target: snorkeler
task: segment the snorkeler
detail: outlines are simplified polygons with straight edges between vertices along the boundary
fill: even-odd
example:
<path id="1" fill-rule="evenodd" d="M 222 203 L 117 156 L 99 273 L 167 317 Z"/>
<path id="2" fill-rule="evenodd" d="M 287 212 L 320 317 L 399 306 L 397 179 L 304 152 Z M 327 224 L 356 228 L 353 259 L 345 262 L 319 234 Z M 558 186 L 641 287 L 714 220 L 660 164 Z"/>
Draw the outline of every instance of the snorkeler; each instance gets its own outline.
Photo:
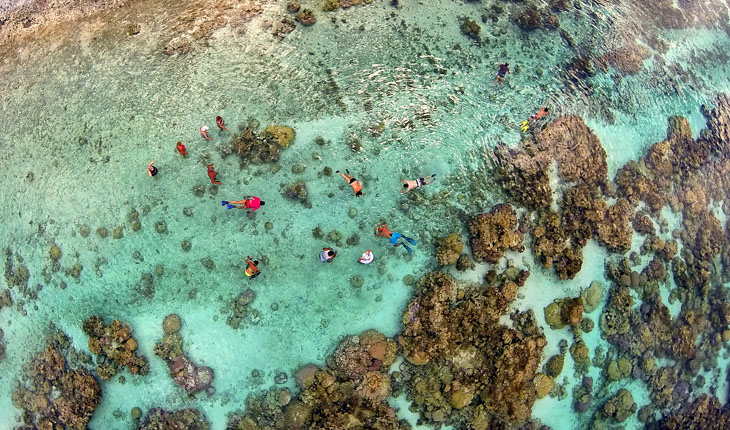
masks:
<path id="1" fill-rule="evenodd" d="M 509 69 L 509 64 L 507 61 L 505 64 L 501 64 L 494 82 L 495 86 L 498 82 L 500 85 L 500 87 L 503 83 L 505 78 L 506 73 L 511 73 Z"/>
<path id="2" fill-rule="evenodd" d="M 419 188 L 429 184 L 433 182 L 436 178 L 436 174 L 432 174 L 430 177 L 419 178 L 415 180 L 401 180 L 402 188 L 400 192 L 404 194 L 415 188 Z"/>
<path id="3" fill-rule="evenodd" d="M 257 260 L 252 260 L 252 256 L 248 256 L 245 261 L 248 265 L 246 269 L 245 270 L 245 275 L 251 279 L 252 279 L 258 276 L 261 272 L 259 268 L 258 267 L 259 261 Z"/>
<path id="4" fill-rule="evenodd" d="M 338 252 L 330 248 L 323 248 L 319 255 L 321 263 L 322 262 L 330 262 L 336 257 L 337 253 Z"/>
<path id="5" fill-rule="evenodd" d="M 229 130 L 229 128 L 225 127 L 223 118 L 221 116 L 217 116 L 216 119 L 216 124 L 221 130 L 226 129 L 224 130 Z"/>
<path id="6" fill-rule="evenodd" d="M 521 124 L 521 128 L 523 132 L 526 132 L 530 126 L 534 126 L 538 120 L 542 118 L 548 114 L 548 107 L 543 107 L 534 114 L 530 116 L 528 120 L 523 121 Z"/>
<path id="7" fill-rule="evenodd" d="M 158 170 L 157 167 L 154 166 L 155 161 L 154 160 L 149 163 L 147 168 L 146 171 L 149 176 L 152 177 L 156 176 L 158 174 Z"/>
<path id="8" fill-rule="evenodd" d="M 371 250 L 368 250 L 360 256 L 357 261 L 362 264 L 370 264 L 374 259 L 374 255 Z"/>
<path id="9" fill-rule="evenodd" d="M 184 157 L 188 155 L 186 151 L 186 146 L 179 141 L 178 140 L 176 147 L 176 148 L 180 155 L 181 155 Z"/>
<path id="10" fill-rule="evenodd" d="M 210 129 L 205 125 L 204 125 L 200 128 L 200 132 L 201 136 L 202 137 L 207 140 L 211 140 L 213 138 L 211 138 L 207 135 L 207 131 Z"/>
<path id="11" fill-rule="evenodd" d="M 222 206 L 226 206 L 228 210 L 235 208 L 242 209 L 250 209 L 250 212 L 253 212 L 257 210 L 266 203 L 258 197 L 254 196 L 249 196 L 243 200 L 237 201 L 221 201 Z"/>
<path id="12" fill-rule="evenodd" d="M 211 181 L 211 183 L 220 185 L 222 183 L 217 181 L 217 172 L 213 169 L 214 164 L 212 163 L 207 166 L 207 172 L 209 177 Z"/>
<path id="13" fill-rule="evenodd" d="M 388 238 L 390 242 L 393 246 L 403 246 L 411 254 L 412 250 L 409 246 L 402 242 L 397 242 L 401 237 L 407 241 L 412 245 L 416 245 L 417 241 L 411 238 L 405 236 L 399 233 L 391 231 L 387 226 L 387 222 L 382 222 L 375 227 L 374 231 L 374 235 L 377 237 L 382 236 Z"/>
<path id="14" fill-rule="evenodd" d="M 353 191 L 357 197 L 361 197 L 365 194 L 362 190 L 363 184 L 352 176 L 346 168 L 346 174 L 344 174 L 338 170 L 336 171 L 342 178 L 346 180 L 351 187 L 352 187 Z"/>

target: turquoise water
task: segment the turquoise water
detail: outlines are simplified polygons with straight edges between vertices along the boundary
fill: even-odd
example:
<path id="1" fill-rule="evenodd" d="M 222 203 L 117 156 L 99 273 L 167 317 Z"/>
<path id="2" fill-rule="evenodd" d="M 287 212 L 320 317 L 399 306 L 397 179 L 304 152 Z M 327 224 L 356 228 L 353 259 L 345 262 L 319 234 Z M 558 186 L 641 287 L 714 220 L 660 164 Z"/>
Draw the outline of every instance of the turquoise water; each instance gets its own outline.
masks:
<path id="1" fill-rule="evenodd" d="M 199 408 L 214 429 L 226 428 L 227 414 L 243 409 L 246 396 L 274 385 L 275 374 L 288 373 L 288 387 L 297 393 L 293 372 L 307 362 L 322 365 L 343 336 L 374 328 L 391 338 L 402 330 L 401 316 L 414 291 L 403 279 L 440 269 L 434 260 L 437 239 L 455 232 L 468 239 L 468 226 L 458 215 L 485 213 L 506 197 L 489 173 L 486 154 L 501 142 L 516 147 L 522 138 L 518 124 L 543 105 L 550 105 L 552 119 L 563 113 L 581 115 L 606 149 L 609 179 L 628 161 L 638 159 L 651 145 L 666 138 L 668 116 L 687 116 L 695 139 L 706 125 L 699 107 L 719 92 L 730 92 L 727 60 L 728 36 L 720 28 L 659 31 L 668 48 L 662 56 L 652 50 L 639 73 L 618 80 L 614 69 L 590 79 L 596 91 L 588 97 L 565 79 L 564 66 L 575 54 L 557 30 L 522 31 L 504 13 L 484 24 L 479 15 L 490 13 L 491 2 L 404 2 L 397 8 L 380 1 L 327 14 L 311 3 L 319 20 L 313 27 L 300 26 L 280 41 L 264 23 L 285 15 L 283 3 L 263 3 L 262 13 L 247 23 L 233 25 L 242 13 L 238 5 L 151 2 L 41 29 L 7 44 L 1 52 L 0 154 L 4 204 L 0 208 L 4 245 L 27 266 L 29 291 L 41 286 L 34 299 L 6 282 L 15 304 L 0 311 L 7 353 L 0 363 L 0 420 L 8 429 L 21 424 L 10 397 L 24 365 L 42 348 L 51 323 L 67 334 L 78 351 L 90 353 L 82 323 L 91 315 L 128 322 L 150 369 L 149 375 L 131 375 L 127 369 L 102 384 L 102 399 L 89 424 L 89 428 L 132 429 L 131 408 Z M 583 251 L 583 268 L 573 280 L 559 282 L 553 270 L 542 269 L 532 253 L 508 251 L 496 267 L 505 268 L 509 259 L 532 273 L 511 309 L 533 309 L 547 339 L 541 363 L 558 352 L 559 340 L 573 341 L 571 329 L 553 330 L 544 322 L 543 309 L 557 297 L 575 297 L 594 280 L 611 287 L 603 268 L 610 253 L 592 239 Z M 162 319 L 173 312 L 181 317 L 185 353 L 195 362 L 215 370 L 215 394 L 189 397 L 172 382 L 164 362 L 152 352 L 162 335 Z M 615 43 L 641 18 L 629 16 L 624 7 L 584 5 L 560 14 L 561 27 L 586 49 Z M 270 164 L 240 166 L 236 155 L 223 156 L 233 138 L 250 120 L 293 127 L 297 136 L 272 169 Z M 596 399 L 588 413 L 575 413 L 571 391 L 581 378 L 573 375 L 573 360 L 568 353 L 559 383 L 565 378 L 566 398 L 546 397 L 535 402 L 531 416 L 554 429 L 585 427 L 606 397 Z M 168 56 L 160 52 L 172 37 L 187 37 L 217 13 L 230 21 L 204 40 L 192 40 L 189 54 Z M 419 241 L 412 256 L 369 232 L 380 221 Z M 238 330 L 226 324 L 233 298 L 250 286 L 257 294 Z M 267 202 L 254 216 L 221 208 L 220 200 L 234 200 L 255 194 Z M 651 402 L 644 382 L 628 379 L 612 383 L 608 395 L 627 386 L 639 408 Z M 340 177 L 320 174 L 324 168 L 348 170 L 364 182 L 366 196 L 358 200 Z M 406 197 L 399 193 L 399 181 L 437 173 L 438 181 Z M 482 25 L 483 44 L 476 44 L 459 31 L 458 16 L 468 15 Z M 310 207 L 283 197 L 284 187 L 298 180 L 306 181 Z M 478 284 L 492 265 L 482 262 L 470 273 L 443 268 L 457 279 Z M 608 343 L 600 337 L 598 309 L 587 315 L 597 327 L 582 337 L 591 351 Z M 718 363 L 715 387 L 705 390 L 726 402 L 726 358 Z M 243 274 L 247 254 L 262 260 L 262 275 L 250 282 Z M 497 66 L 507 60 L 513 67 L 502 88 L 492 82 Z M 317 260 L 320 249 L 330 246 L 340 250 L 335 262 L 324 265 Z M 311 235 L 318 225 L 326 234 L 335 229 L 343 236 L 340 244 Z M 408 401 L 389 399 L 416 428 L 418 414 L 407 411 Z M 212 188 L 204 166 L 214 162 L 222 185 Z M 60 271 L 53 271 L 49 252 L 54 242 L 61 249 Z M 373 249 L 377 260 L 367 267 L 355 261 L 367 249 Z M 673 74 L 673 63 L 692 68 L 691 79 Z M 161 172 L 155 179 L 145 175 L 145 166 L 153 159 Z M 134 232 L 127 215 L 136 208 L 142 230 Z M 223 116 L 231 132 L 215 131 L 215 115 Z M 206 123 L 213 130 L 210 142 L 200 138 L 198 128 Z M 183 141 L 190 155 L 183 159 L 175 151 L 175 142 Z M 146 276 L 152 276 L 155 295 L 143 293 Z M 624 424 L 628 429 L 642 426 L 635 413 Z M 614 17 L 612 22 L 591 20 L 590 12 Z M 601 368 L 593 366 L 589 372 L 600 388 Z M 77 263 L 84 267 L 77 280 L 67 272 Z M 126 35 L 129 23 L 140 23 L 139 35 Z M 681 229 L 681 218 L 667 210 L 666 218 Z M 353 289 L 350 279 L 358 274 L 365 282 Z M 123 238 L 111 237 L 115 227 L 123 227 Z M 721 201 L 715 207 L 725 232 Z M 188 7 L 199 21 L 185 22 Z M 673 281 L 661 291 L 666 304 Z M 345 243 L 355 233 L 360 238 L 357 246 Z M 165 222 L 167 232 L 157 233 L 155 223 Z M 82 224 L 91 228 L 87 238 L 79 234 Z M 102 226 L 110 232 L 104 239 L 95 232 Z M 354 138 L 362 144 L 357 152 L 349 147 Z M 635 233 L 632 250 L 644 243 Z M 208 258 L 215 264 L 211 270 L 202 264 Z M 499 1 L 511 11 L 520 7 Z"/>

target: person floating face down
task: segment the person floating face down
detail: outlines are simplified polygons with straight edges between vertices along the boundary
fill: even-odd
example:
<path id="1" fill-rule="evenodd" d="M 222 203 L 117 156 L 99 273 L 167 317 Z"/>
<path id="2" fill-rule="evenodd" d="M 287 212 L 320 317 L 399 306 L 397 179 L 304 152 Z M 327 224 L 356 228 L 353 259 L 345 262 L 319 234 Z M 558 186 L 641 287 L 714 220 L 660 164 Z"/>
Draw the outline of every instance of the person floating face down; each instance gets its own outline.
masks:
<path id="1" fill-rule="evenodd" d="M 184 144 L 181 143 L 183 142 L 178 141 L 176 147 L 176 148 L 180 155 L 181 155 L 184 157 L 188 155 L 186 151 L 186 148 Z"/>
<path id="2" fill-rule="evenodd" d="M 228 210 L 235 208 L 242 209 L 247 209 L 251 212 L 257 211 L 260 207 L 265 205 L 265 201 L 262 200 L 258 197 L 254 196 L 249 196 L 242 200 L 236 201 L 221 201 L 222 206 L 226 206 Z"/>
<path id="3" fill-rule="evenodd" d="M 357 197 L 361 197 L 364 195 L 363 188 L 363 184 L 352 176 L 346 168 L 346 174 L 341 172 L 338 170 L 336 171 L 342 178 L 346 180 L 351 187 L 354 193 Z"/>
<path id="4" fill-rule="evenodd" d="M 245 261 L 248 265 L 245 270 L 245 274 L 249 279 L 249 280 L 254 278 L 258 276 L 261 272 L 258 267 L 259 261 L 257 260 L 252 260 L 252 256 L 248 256 Z"/>
<path id="5" fill-rule="evenodd" d="M 324 263 L 326 262 L 330 262 L 336 257 L 337 253 L 337 251 L 330 248 L 323 248 L 319 255 L 320 259 L 320 261 Z"/>
<path id="6" fill-rule="evenodd" d="M 407 193 L 413 189 L 422 187 L 431 183 L 436 179 L 436 174 L 432 174 L 431 176 L 427 177 L 419 178 L 415 180 L 401 180 L 402 187 L 400 191 L 402 193 Z"/>
<path id="7" fill-rule="evenodd" d="M 382 222 L 375 227 L 374 231 L 374 235 L 377 237 L 382 236 L 388 238 L 390 242 L 393 246 L 402 246 L 408 251 L 406 252 L 412 253 L 412 250 L 409 246 L 402 242 L 399 242 L 399 239 L 402 238 L 412 245 L 416 245 L 417 241 L 413 239 L 396 232 L 391 231 L 387 226 L 387 222 Z"/>

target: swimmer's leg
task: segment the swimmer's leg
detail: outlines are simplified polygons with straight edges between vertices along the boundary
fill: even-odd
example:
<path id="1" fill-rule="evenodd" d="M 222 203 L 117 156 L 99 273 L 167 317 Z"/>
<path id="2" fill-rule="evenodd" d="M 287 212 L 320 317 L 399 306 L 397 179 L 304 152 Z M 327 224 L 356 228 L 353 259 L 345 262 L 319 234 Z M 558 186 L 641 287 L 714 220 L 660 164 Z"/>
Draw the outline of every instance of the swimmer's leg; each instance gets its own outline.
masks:
<path id="1" fill-rule="evenodd" d="M 413 245 L 415 245 L 417 244 L 417 240 L 404 236 L 402 236 L 403 238 Z"/>
<path id="2" fill-rule="evenodd" d="M 229 204 L 229 201 L 221 201 L 222 206 L 225 206 Z"/>
<path id="3" fill-rule="evenodd" d="M 406 245 L 407 244 L 401 242 L 400 244 L 405 248 L 408 253 L 412 253 L 412 249 Z"/>

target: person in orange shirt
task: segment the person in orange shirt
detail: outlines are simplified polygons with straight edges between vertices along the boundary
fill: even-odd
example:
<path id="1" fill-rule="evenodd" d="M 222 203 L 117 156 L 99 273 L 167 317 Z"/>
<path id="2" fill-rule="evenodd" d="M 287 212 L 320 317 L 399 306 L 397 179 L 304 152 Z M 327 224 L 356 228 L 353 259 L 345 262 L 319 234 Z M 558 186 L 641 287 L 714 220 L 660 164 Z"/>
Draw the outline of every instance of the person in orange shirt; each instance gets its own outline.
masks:
<path id="1" fill-rule="evenodd" d="M 361 197 L 364 195 L 363 188 L 363 184 L 352 176 L 346 168 L 346 175 L 339 171 L 336 171 L 342 178 L 346 180 L 353 190 L 353 191 L 357 197 Z"/>
<path id="2" fill-rule="evenodd" d="M 222 183 L 217 181 L 217 172 L 213 169 L 214 164 L 210 163 L 207 167 L 207 172 L 212 184 L 218 184 L 220 185 Z"/>
<path id="3" fill-rule="evenodd" d="M 248 265 L 245 270 L 245 274 L 249 279 L 249 280 L 254 278 L 258 276 L 261 272 L 258 267 L 259 261 L 257 260 L 252 260 L 252 256 L 248 256 L 245 261 Z"/>

